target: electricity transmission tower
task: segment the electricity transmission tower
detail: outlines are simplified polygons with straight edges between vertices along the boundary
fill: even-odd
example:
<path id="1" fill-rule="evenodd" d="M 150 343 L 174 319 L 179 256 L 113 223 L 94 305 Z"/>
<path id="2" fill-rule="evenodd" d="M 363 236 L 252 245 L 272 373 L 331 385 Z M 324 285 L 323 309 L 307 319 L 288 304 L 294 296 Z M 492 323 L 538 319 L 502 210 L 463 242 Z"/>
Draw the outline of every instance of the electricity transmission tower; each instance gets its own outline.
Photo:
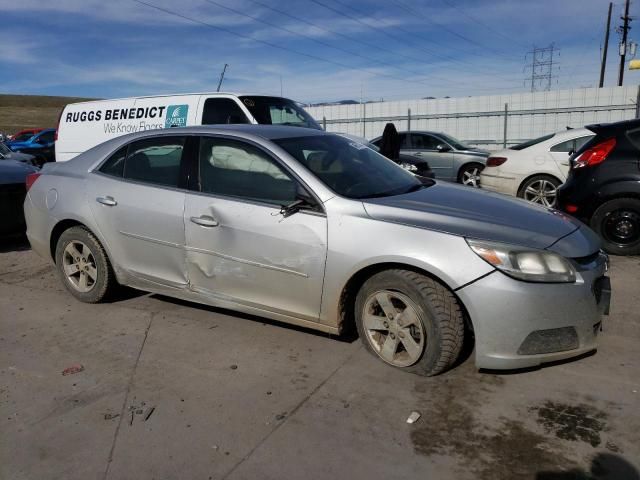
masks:
<path id="1" fill-rule="evenodd" d="M 530 77 L 525 81 L 530 84 L 531 92 L 540 91 L 548 91 L 551 89 L 552 79 L 557 76 L 553 74 L 554 70 L 554 64 L 558 63 L 555 59 L 560 50 L 556 48 L 553 42 L 547 47 L 538 48 L 534 46 L 533 50 L 527 53 L 525 61 L 531 56 L 531 64 L 527 65 L 526 69 L 530 69 Z"/>

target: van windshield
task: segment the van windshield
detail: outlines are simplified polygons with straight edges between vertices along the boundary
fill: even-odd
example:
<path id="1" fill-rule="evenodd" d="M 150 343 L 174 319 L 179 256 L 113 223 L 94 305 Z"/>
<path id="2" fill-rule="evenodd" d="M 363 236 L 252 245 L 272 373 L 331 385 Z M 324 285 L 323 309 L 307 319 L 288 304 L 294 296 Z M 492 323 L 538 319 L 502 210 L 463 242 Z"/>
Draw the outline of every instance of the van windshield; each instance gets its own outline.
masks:
<path id="1" fill-rule="evenodd" d="M 306 127 L 308 128 L 321 129 L 320 125 L 300 106 L 294 101 L 280 97 L 256 96 L 240 96 L 240 100 L 250 112 L 259 124 L 288 125 Z"/>

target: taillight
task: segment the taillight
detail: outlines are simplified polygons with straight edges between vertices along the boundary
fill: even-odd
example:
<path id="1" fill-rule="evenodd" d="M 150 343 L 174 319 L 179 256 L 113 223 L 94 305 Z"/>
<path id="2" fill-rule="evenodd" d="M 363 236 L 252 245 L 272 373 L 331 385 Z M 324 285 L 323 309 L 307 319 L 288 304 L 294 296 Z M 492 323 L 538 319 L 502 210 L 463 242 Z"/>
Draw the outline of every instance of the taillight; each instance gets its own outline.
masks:
<path id="1" fill-rule="evenodd" d="M 40 176 L 42 174 L 38 172 L 34 173 L 31 173 L 27 175 L 25 182 L 26 188 L 27 193 L 29 190 Z"/>
<path id="2" fill-rule="evenodd" d="M 612 138 L 595 145 L 587 149 L 574 160 L 573 169 L 583 168 L 587 166 L 591 167 L 602 163 L 616 146 L 616 138 Z"/>
<path id="3" fill-rule="evenodd" d="M 499 166 L 503 164 L 507 161 L 507 157 L 490 157 L 487 159 L 486 166 L 489 167 L 495 167 Z"/>

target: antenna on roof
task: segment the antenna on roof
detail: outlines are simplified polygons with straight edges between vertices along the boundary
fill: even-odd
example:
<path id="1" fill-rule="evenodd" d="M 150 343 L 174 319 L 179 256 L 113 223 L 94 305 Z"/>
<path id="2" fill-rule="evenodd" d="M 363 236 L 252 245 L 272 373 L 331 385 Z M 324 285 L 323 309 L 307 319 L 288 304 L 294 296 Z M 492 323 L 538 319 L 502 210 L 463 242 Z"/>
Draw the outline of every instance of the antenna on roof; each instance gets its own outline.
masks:
<path id="1" fill-rule="evenodd" d="M 223 69 L 221 73 L 220 79 L 216 91 L 219 92 L 223 81 L 226 70 L 229 65 L 225 63 Z"/>

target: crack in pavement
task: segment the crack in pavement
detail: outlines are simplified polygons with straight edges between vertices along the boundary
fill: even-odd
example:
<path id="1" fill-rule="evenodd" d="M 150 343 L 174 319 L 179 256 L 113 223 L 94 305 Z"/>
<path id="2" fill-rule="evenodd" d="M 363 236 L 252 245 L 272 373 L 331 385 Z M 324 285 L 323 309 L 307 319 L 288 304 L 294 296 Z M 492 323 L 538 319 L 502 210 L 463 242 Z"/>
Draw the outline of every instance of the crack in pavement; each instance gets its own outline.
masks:
<path id="1" fill-rule="evenodd" d="M 119 416 L 119 420 L 117 425 L 107 461 L 107 464 L 102 478 L 105 480 L 108 478 L 109 472 L 119 433 L 125 414 L 126 407 L 135 376 L 136 371 L 153 322 L 154 318 L 157 313 L 151 313 L 148 325 L 145 330 L 144 337 L 141 343 L 132 371 L 127 386 L 125 395 Z"/>
<path id="2" fill-rule="evenodd" d="M 295 406 L 282 422 L 279 423 L 261 440 L 241 459 L 225 474 L 221 478 L 220 480 L 225 480 L 239 467 L 252 456 L 254 452 L 266 442 L 269 438 L 292 418 L 308 400 L 312 397 L 343 367 L 362 349 L 363 345 L 360 343 L 357 349 L 350 355 L 339 365 L 321 382 L 305 397 Z"/>

